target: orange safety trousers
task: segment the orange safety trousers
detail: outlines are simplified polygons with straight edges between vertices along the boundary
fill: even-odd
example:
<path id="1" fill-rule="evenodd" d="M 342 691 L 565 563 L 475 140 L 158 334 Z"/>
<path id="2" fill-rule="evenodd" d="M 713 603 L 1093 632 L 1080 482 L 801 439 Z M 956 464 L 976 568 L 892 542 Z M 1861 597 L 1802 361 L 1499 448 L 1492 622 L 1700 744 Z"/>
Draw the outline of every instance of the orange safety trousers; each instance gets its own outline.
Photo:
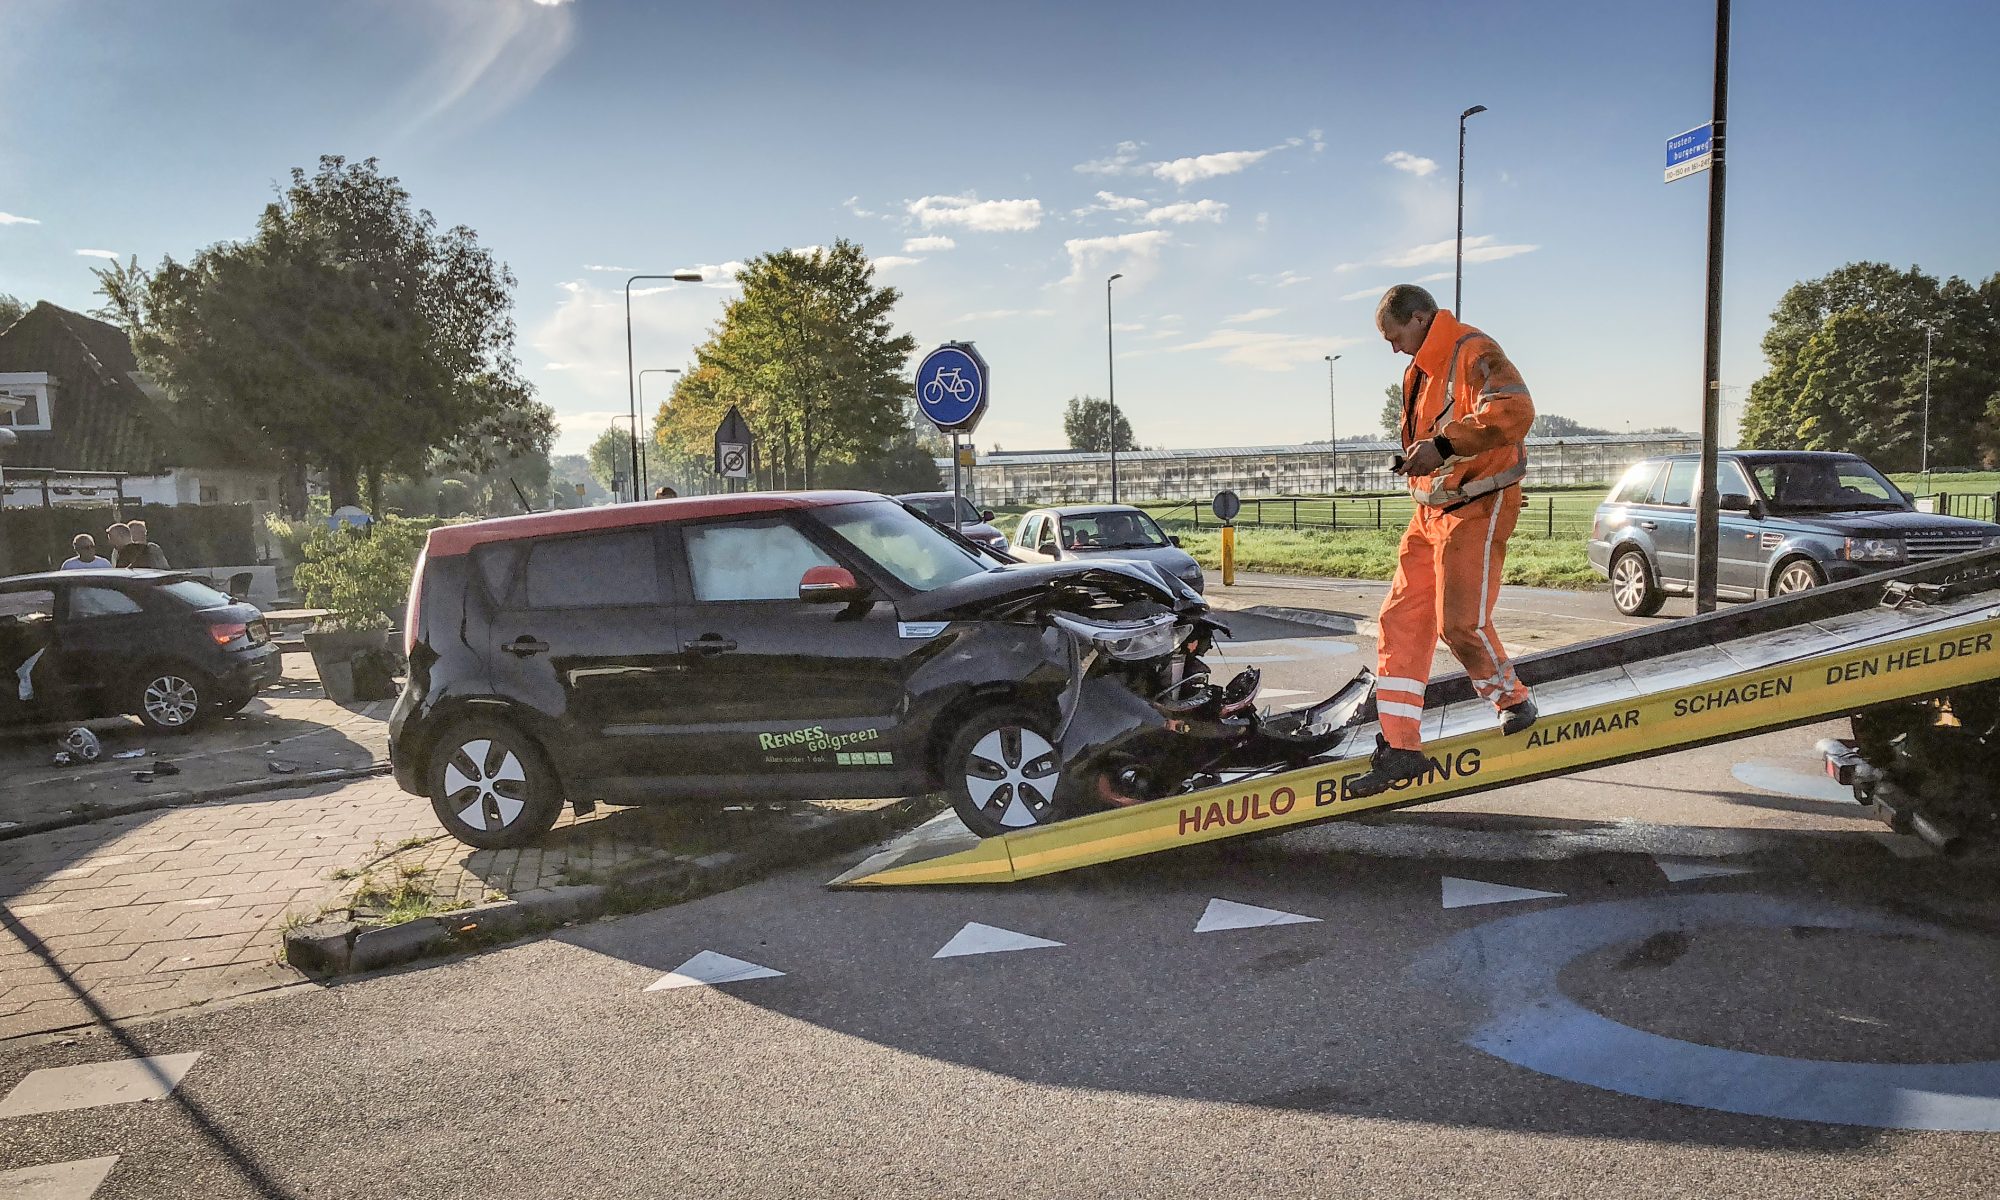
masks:
<path id="1" fill-rule="evenodd" d="M 1518 488 L 1509 487 L 1447 512 L 1420 504 L 1400 542 L 1398 566 L 1390 592 L 1381 609 L 1376 694 L 1380 728 L 1390 745 L 1400 749 L 1420 749 L 1424 696 L 1439 636 L 1465 669 L 1478 695 L 1501 710 L 1529 699 L 1529 690 L 1518 680 L 1491 619 L 1502 580 L 1506 545 L 1526 501 Z"/>

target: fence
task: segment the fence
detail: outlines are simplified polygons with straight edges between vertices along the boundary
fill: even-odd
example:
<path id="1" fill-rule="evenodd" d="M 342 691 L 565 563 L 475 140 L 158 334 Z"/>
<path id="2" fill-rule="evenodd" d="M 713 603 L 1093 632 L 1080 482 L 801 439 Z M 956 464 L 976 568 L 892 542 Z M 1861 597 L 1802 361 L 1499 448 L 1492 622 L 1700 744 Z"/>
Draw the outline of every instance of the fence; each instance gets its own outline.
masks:
<path id="1" fill-rule="evenodd" d="M 110 506 L 21 507 L 0 509 L 0 576 L 54 569 L 71 556 L 71 541 L 77 533 L 90 533 L 97 539 L 100 552 L 108 552 L 103 530 L 112 523 L 137 518 L 147 522 L 149 539 L 161 546 L 173 566 L 246 565 L 258 562 L 255 507 L 248 504 L 191 506 L 127 505 L 122 512 Z"/>
<path id="2" fill-rule="evenodd" d="M 1939 492 L 1929 498 L 1934 502 L 1931 511 L 1941 514 L 1992 522 L 1996 520 L 1996 510 L 2000 510 L 2000 493 L 1990 494 L 1952 493 Z"/>
<path id="3" fill-rule="evenodd" d="M 1245 498 L 1234 524 L 1240 528 L 1342 531 L 1401 529 L 1409 523 L 1414 504 L 1406 494 L 1354 497 L 1283 497 Z M 1518 535 L 1552 537 L 1587 537 L 1602 494 L 1592 489 L 1528 495 L 1517 529 Z M 1141 505 L 1161 524 L 1196 529 L 1220 527 L 1206 499 Z"/>

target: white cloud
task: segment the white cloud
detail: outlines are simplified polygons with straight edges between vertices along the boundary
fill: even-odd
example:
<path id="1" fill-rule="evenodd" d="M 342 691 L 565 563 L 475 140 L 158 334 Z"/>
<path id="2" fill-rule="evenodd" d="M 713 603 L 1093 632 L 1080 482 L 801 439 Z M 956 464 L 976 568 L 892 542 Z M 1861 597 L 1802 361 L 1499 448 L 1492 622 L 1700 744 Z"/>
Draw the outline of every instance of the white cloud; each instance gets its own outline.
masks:
<path id="1" fill-rule="evenodd" d="M 876 257 L 871 260 L 872 264 L 877 270 L 886 271 L 923 262 L 925 258 L 894 255 Z"/>
<path id="2" fill-rule="evenodd" d="M 1131 174 L 1141 173 L 1145 168 L 1136 165 L 1141 143 L 1134 141 L 1122 141 L 1117 144 L 1112 155 L 1076 164 L 1073 169 L 1077 173 L 1108 175 Z"/>
<path id="3" fill-rule="evenodd" d="M 572 2 L 572 0 L 532 0 L 536 4 L 547 7 L 557 7 Z"/>
<path id="4" fill-rule="evenodd" d="M 1434 160 L 1398 150 L 1390 153 L 1381 160 L 1395 169 L 1422 177 L 1430 175 L 1438 169 L 1438 165 Z"/>
<path id="5" fill-rule="evenodd" d="M 120 256 L 119 252 L 100 249 L 78 249 L 74 252 L 79 256 L 86 256 L 116 261 Z"/>
<path id="6" fill-rule="evenodd" d="M 19 224 L 37 225 L 42 223 L 37 219 L 21 216 L 5 212 L 0 212 L 0 226 Z"/>
<path id="7" fill-rule="evenodd" d="M 1281 288 L 1293 286 L 1309 282 L 1310 278 L 1288 269 L 1280 273 L 1274 281 L 1274 286 Z"/>
<path id="8" fill-rule="evenodd" d="M 473 124 L 496 115 L 527 95 L 567 52 L 574 37 L 575 18 L 567 3 L 498 4 L 483 0 L 438 0 L 430 5 L 411 7 L 433 26 L 429 36 L 434 60 L 416 73 L 407 91 L 395 98 L 392 111 L 409 115 L 402 125 L 402 134 L 413 133 L 447 114 Z"/>
<path id="9" fill-rule="evenodd" d="M 1084 281 L 1093 270 L 1116 265 L 1127 271 L 1156 261 L 1161 250 L 1171 241 L 1172 235 L 1163 229 L 1064 241 L 1064 248 L 1070 259 L 1071 272 L 1061 283 L 1070 284 Z"/>
<path id="10" fill-rule="evenodd" d="M 862 218 L 874 218 L 881 215 L 873 211 L 864 209 L 860 206 L 858 194 L 845 199 L 842 206 L 855 216 Z"/>
<path id="11" fill-rule="evenodd" d="M 582 269 L 589 271 L 631 275 L 640 273 L 638 269 L 621 266 L 596 264 L 585 264 Z"/>
<path id="12" fill-rule="evenodd" d="M 1141 219 L 1150 224 L 1170 223 L 1181 224 L 1205 221 L 1218 223 L 1222 221 L 1229 207 L 1226 203 L 1206 199 L 1198 201 L 1177 203 L 1150 208 Z"/>
<path id="13" fill-rule="evenodd" d="M 908 203 L 906 209 L 926 230 L 935 226 L 957 226 L 980 232 L 1013 232 L 1033 230 L 1041 223 L 1043 212 L 1042 203 L 1037 199 L 979 201 L 973 193 L 958 196 L 931 195 Z"/>
<path id="14" fill-rule="evenodd" d="M 577 364 L 558 362 L 548 362 L 543 365 L 543 371 L 559 372 L 576 369 Z"/>
<path id="15" fill-rule="evenodd" d="M 1453 261 L 1456 245 L 1452 239 L 1418 246 L 1388 256 L 1379 261 L 1382 266 L 1406 268 Z M 1533 252 L 1540 246 L 1532 244 L 1498 244 L 1492 235 L 1480 235 L 1464 239 L 1464 257 L 1466 262 L 1491 262 Z"/>
<path id="16" fill-rule="evenodd" d="M 1149 207 L 1151 202 L 1142 198 L 1123 196 L 1107 191 L 1098 191 L 1095 195 L 1095 203 L 1071 211 L 1071 217 L 1081 218 L 1100 212 L 1120 212 L 1141 210 Z"/>
<path id="17" fill-rule="evenodd" d="M 1031 318 L 1044 318 L 1056 315 L 1055 310 L 1043 308 L 1025 310 L 1015 309 L 998 309 L 967 313 L 958 318 L 959 323 L 966 323 L 1026 317 Z"/>
<path id="18" fill-rule="evenodd" d="M 1259 212 L 1256 216 L 1255 221 L 1256 227 L 1260 232 L 1268 229 L 1270 221 L 1270 216 L 1268 212 Z"/>
<path id="19" fill-rule="evenodd" d="M 1222 321 L 1226 324 L 1238 324 L 1249 323 L 1264 320 L 1281 314 L 1284 310 L 1276 307 L 1260 307 L 1226 317 Z"/>
<path id="20" fill-rule="evenodd" d="M 1303 365 L 1318 363 L 1326 353 L 1357 343 L 1356 339 L 1242 330 L 1219 330 L 1200 340 L 1168 348 L 1169 352 L 1178 353 L 1203 350 L 1220 350 L 1220 361 L 1254 370 L 1277 372 L 1289 371 Z"/>
<path id="21" fill-rule="evenodd" d="M 1377 299 L 1387 291 L 1389 285 L 1378 286 L 1356 290 L 1337 297 L 1338 302 L 1346 302 L 1365 298 Z M 1409 281 L 1419 284 L 1437 282 L 1454 279 L 1454 272 L 1446 271 L 1421 276 Z"/>
<path id="22" fill-rule="evenodd" d="M 1316 128 L 1308 131 L 1307 137 L 1311 144 L 1312 152 L 1316 154 L 1325 150 L 1324 130 Z"/>
<path id="23" fill-rule="evenodd" d="M 955 248 L 956 244 L 952 237 L 941 235 L 931 235 L 904 240 L 902 249 L 907 253 L 916 253 L 949 250 Z"/>
<path id="24" fill-rule="evenodd" d="M 1267 156 L 1271 149 L 1222 152 L 1189 157 L 1151 164 L 1150 170 L 1157 177 L 1183 187 L 1194 182 L 1241 172 Z"/>
<path id="25" fill-rule="evenodd" d="M 1137 332 L 1141 331 L 1146 327 L 1141 323 L 1115 323 L 1112 329 L 1116 332 Z"/>

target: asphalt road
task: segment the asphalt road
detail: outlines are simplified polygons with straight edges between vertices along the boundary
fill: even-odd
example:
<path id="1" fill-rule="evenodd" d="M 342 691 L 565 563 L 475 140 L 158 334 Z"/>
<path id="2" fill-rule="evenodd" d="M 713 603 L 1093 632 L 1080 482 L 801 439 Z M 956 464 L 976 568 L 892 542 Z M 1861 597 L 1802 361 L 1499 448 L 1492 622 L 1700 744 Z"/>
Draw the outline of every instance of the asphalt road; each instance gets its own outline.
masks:
<path id="1" fill-rule="evenodd" d="M 861 854 L 685 905 L 568 930 L 481 956 L 55 1043 L 0 1047 L 0 1093 L 41 1069 L 180 1053 L 185 1076 L 166 1098 L 13 1116 L 0 1098 L 0 1197 L 13 1170 L 61 1162 L 104 1176 L 95 1196 L 609 1197 L 802 1195 L 1977 1196 L 2000 1191 L 2000 1023 L 1991 1019 L 2000 937 L 1993 870 L 1913 856 L 1812 774 L 1812 731 L 1800 730 L 1359 821 L 1189 850 L 1006 887 L 829 893 L 820 884 Z M 1316 700 L 1370 657 L 1365 643 L 1238 615 L 1235 661 L 1260 660 L 1276 704 Z M 651 989 L 719 960 L 738 960 L 739 982 Z"/>

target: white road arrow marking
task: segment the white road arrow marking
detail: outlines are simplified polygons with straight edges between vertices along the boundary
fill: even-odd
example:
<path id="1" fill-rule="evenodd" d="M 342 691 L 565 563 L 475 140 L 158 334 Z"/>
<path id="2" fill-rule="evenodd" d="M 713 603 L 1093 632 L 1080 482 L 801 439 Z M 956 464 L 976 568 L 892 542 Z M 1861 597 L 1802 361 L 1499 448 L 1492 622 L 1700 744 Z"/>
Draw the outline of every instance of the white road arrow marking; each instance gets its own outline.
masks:
<path id="1" fill-rule="evenodd" d="M 933 955 L 933 959 L 1040 948 L 1061 947 L 1063 943 L 1003 929 L 975 922 L 969 922 L 944 946 Z"/>
<path id="2" fill-rule="evenodd" d="M 1654 855 L 1656 864 L 1668 881 L 1676 883 L 1692 880 L 1752 873 L 1755 868 L 1734 865 L 1705 863 L 1693 860 L 1664 858 Z"/>
<path id="3" fill-rule="evenodd" d="M 94 1195 L 119 1159 L 117 1155 L 98 1158 L 48 1164 L 0 1172 L 0 1196 L 12 1200 L 87 1200 Z"/>
<path id="4" fill-rule="evenodd" d="M 650 992 L 698 986 L 711 986 L 754 979 L 781 977 L 783 972 L 704 949 L 674 970 L 643 990 Z"/>
<path id="5" fill-rule="evenodd" d="M 1195 929 L 1196 933 L 1318 922 L 1320 918 L 1215 898 L 1210 902 Z"/>
<path id="6" fill-rule="evenodd" d="M 1510 886 L 1446 876 L 1442 882 L 1442 900 L 1444 909 L 1550 898 L 1564 898 L 1565 894 Z"/>

